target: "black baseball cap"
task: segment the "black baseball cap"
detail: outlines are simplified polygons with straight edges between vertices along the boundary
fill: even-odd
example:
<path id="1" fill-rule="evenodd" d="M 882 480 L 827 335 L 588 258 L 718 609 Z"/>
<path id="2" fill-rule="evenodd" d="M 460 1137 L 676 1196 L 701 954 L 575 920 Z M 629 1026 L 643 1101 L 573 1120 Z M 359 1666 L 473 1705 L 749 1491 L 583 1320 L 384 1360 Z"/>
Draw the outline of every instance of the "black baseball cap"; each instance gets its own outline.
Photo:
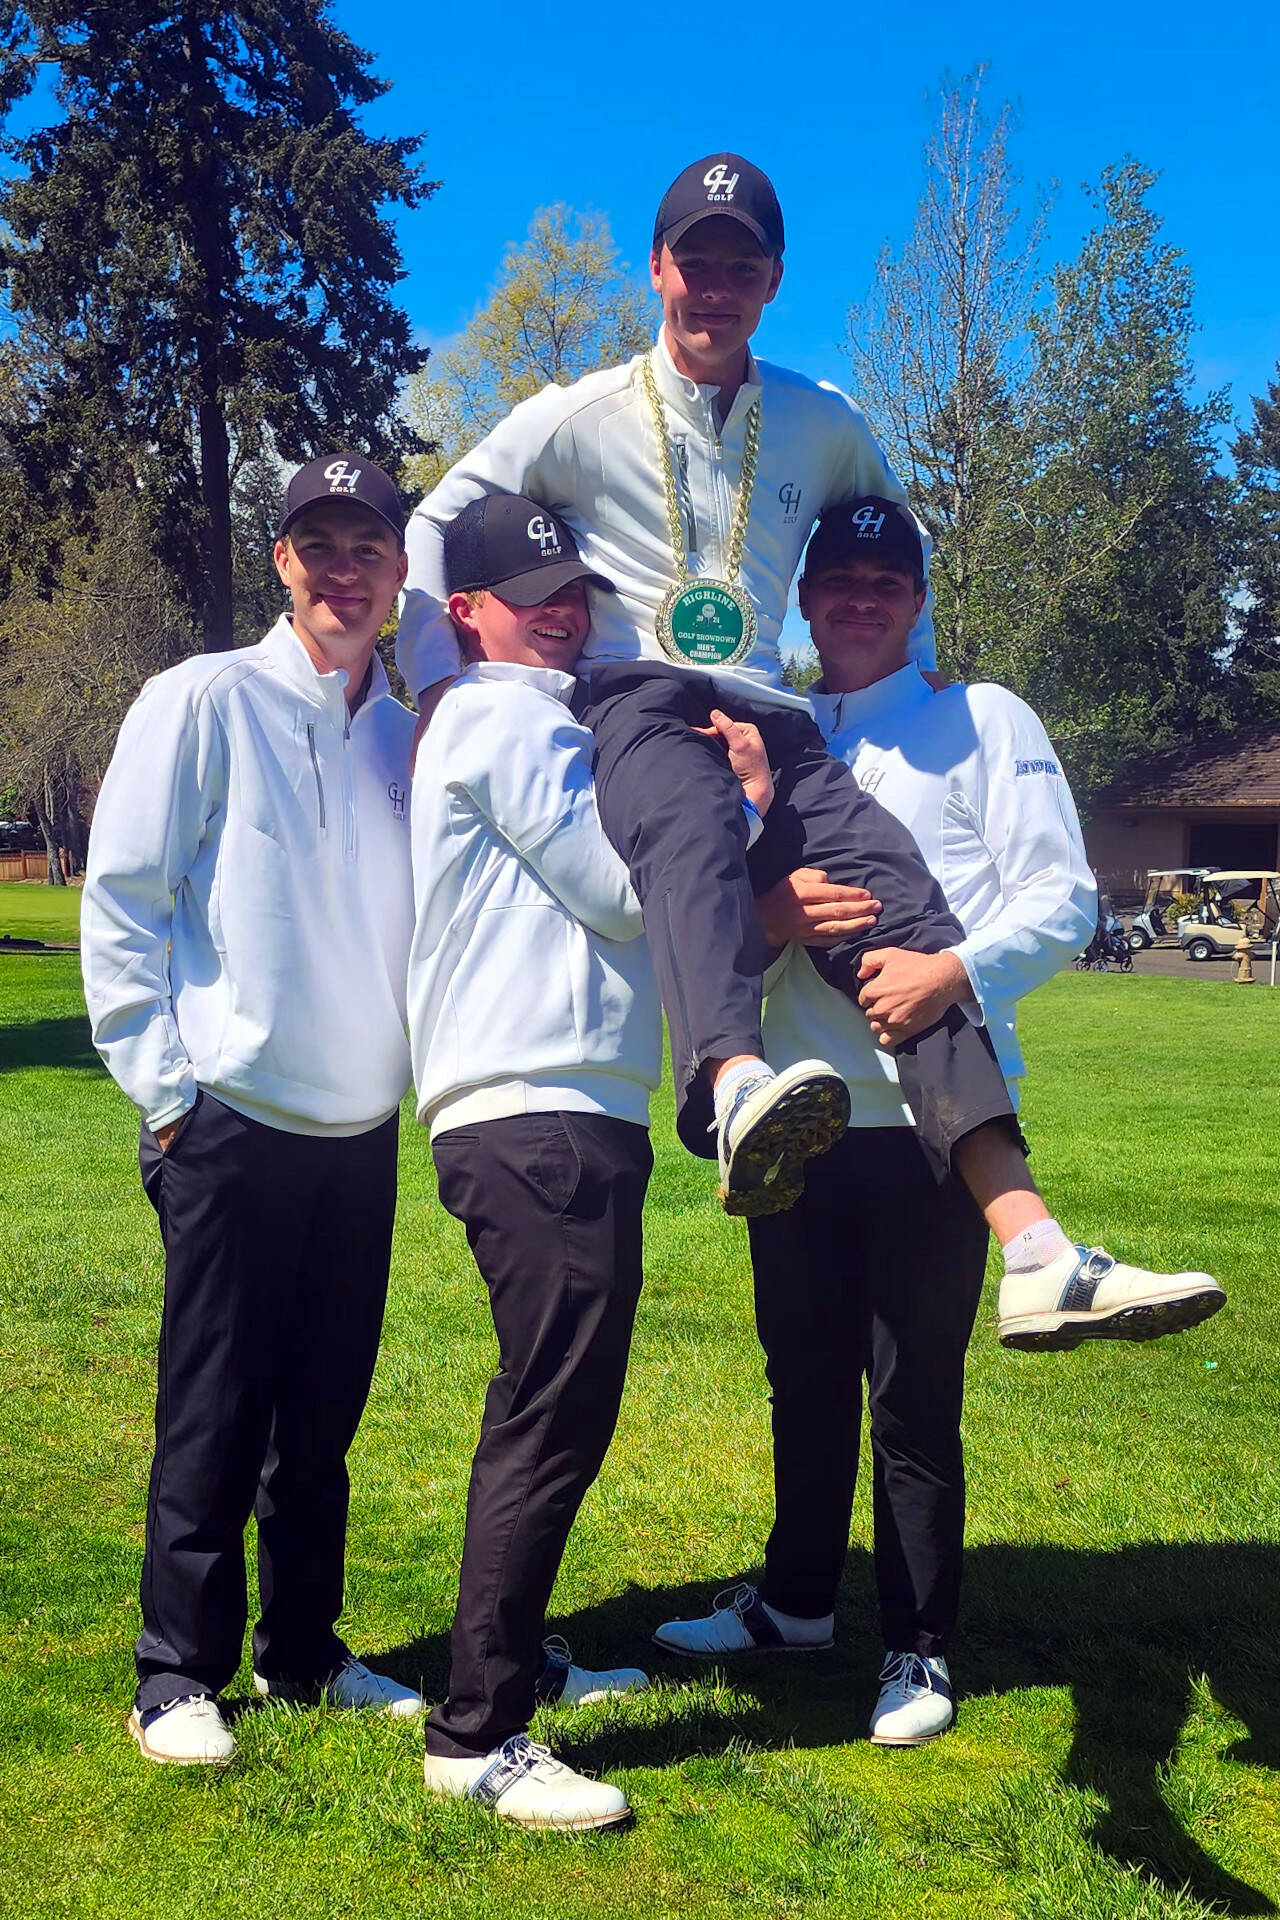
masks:
<path id="1" fill-rule="evenodd" d="M 737 220 L 752 233 L 766 253 L 781 254 L 784 247 L 783 219 L 776 193 L 767 175 L 740 155 L 721 151 L 685 167 L 664 195 L 655 220 L 653 244 L 656 251 L 664 243 L 673 247 L 685 232 L 703 218 L 717 214 Z"/>
<path id="2" fill-rule="evenodd" d="M 386 473 L 357 453 L 322 454 L 302 467 L 288 482 L 277 537 L 283 539 L 294 520 L 307 508 L 321 501 L 348 501 L 360 504 L 386 522 L 403 544 L 405 519 L 396 485 Z"/>
<path id="3" fill-rule="evenodd" d="M 498 491 L 472 501 L 445 527 L 443 537 L 446 580 L 450 594 L 487 589 L 500 590 L 500 597 L 522 607 L 540 604 L 565 584 L 580 579 L 611 593 L 615 583 L 583 563 L 571 531 L 559 516 L 530 498 Z"/>
<path id="4" fill-rule="evenodd" d="M 910 511 L 901 504 L 878 496 L 862 496 L 825 509 L 820 515 L 805 553 L 802 572 L 810 578 L 824 567 L 854 559 L 868 559 L 884 567 L 922 577 L 925 571 L 923 549 L 918 527 Z"/>

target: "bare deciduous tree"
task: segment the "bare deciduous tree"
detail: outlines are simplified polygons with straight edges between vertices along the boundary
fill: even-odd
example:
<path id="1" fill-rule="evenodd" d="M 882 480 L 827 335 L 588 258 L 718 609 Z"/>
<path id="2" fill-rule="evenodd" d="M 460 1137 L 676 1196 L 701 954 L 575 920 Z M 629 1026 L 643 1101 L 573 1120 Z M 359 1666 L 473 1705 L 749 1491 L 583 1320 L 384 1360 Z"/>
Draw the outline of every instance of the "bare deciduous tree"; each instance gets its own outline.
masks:
<path id="1" fill-rule="evenodd" d="M 1025 219 L 1016 201 L 1019 183 L 1007 153 L 1015 116 L 1006 102 L 991 119 L 983 107 L 983 66 L 955 82 L 945 77 L 937 97 L 937 123 L 925 149 L 925 184 L 911 235 L 899 253 L 882 248 L 872 291 L 849 313 L 847 349 L 853 362 L 856 387 L 919 514 L 939 541 L 933 573 L 939 639 L 949 666 L 960 674 L 972 667 L 979 645 L 974 619 L 986 600 L 1025 455 L 1026 386 L 1035 378 L 1029 326 L 1048 202 L 1041 194 Z"/>
<path id="2" fill-rule="evenodd" d="M 88 805 L 109 759 L 123 715 L 146 679 L 197 648 L 197 636 L 166 571 L 152 554 L 142 513 L 134 496 L 124 489 L 102 501 L 92 531 L 68 543 L 61 578 L 53 593 L 42 593 L 17 580 L 0 616 L 0 787 L 8 803 L 28 812 L 45 838 L 51 884 L 63 881 L 62 849 L 73 868 L 83 864 Z"/>

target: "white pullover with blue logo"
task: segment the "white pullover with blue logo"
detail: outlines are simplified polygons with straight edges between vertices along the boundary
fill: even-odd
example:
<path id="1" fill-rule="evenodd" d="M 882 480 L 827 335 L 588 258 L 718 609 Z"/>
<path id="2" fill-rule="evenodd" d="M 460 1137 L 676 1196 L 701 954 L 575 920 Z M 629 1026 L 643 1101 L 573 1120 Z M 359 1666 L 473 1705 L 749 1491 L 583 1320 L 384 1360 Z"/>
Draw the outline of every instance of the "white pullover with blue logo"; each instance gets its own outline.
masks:
<path id="1" fill-rule="evenodd" d="M 365 700 L 349 715 L 344 671 L 321 674 L 284 616 L 260 644 L 188 660 L 148 681 L 126 718 L 94 812 L 82 909 L 82 970 L 94 1041 L 113 1076 L 153 1130 L 181 1117 L 203 1087 L 230 1107 L 285 1132 L 340 1136 L 365 1132 L 394 1113 L 410 1082 L 404 983 L 413 919 L 408 794 L 413 716 L 393 699 L 376 655 Z"/>
<path id="2" fill-rule="evenodd" d="M 1015 1104 L 1024 1065 L 1016 1033 L 1016 1002 L 1063 967 L 1088 942 L 1096 922 L 1096 891 L 1070 789 L 1040 719 L 1020 698 L 996 684 L 956 685 L 935 694 L 913 664 L 864 689 L 839 695 L 811 692 L 811 702 L 831 753 L 848 764 L 859 784 L 908 828 L 966 934 L 957 948 Z M 812 1056 L 829 1060 L 850 1083 L 853 1126 L 913 1125 L 899 1090 L 893 1052 L 877 1045 L 857 1005 L 822 981 L 802 948 L 791 947 L 766 978 L 765 1055 L 777 1069 Z"/>

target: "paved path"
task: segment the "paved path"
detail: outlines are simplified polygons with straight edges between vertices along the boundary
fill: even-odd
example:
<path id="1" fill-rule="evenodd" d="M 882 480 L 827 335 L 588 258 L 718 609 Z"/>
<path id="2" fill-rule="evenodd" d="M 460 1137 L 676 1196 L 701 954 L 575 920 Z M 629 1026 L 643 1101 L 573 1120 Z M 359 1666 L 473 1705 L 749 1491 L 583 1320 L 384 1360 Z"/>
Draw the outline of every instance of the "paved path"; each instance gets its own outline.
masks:
<path id="1" fill-rule="evenodd" d="M 1157 945 L 1134 954 L 1134 974 L 1195 980 L 1204 983 L 1235 984 L 1235 967 L 1231 960 L 1216 960 L 1200 963 L 1189 961 L 1177 945 L 1161 946 Z M 1255 951 L 1253 964 L 1256 981 L 1265 985 L 1270 977 L 1270 949 L 1262 953 Z M 1278 963 L 1276 992 L 1280 992 L 1280 963 Z"/>

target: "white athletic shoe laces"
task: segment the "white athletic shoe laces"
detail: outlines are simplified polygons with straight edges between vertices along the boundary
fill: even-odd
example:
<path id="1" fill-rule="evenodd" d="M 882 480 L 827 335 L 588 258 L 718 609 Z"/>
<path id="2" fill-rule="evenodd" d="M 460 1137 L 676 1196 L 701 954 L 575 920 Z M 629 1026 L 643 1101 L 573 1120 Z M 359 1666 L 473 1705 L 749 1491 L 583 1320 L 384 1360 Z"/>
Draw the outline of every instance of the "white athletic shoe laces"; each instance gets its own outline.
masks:
<path id="1" fill-rule="evenodd" d="M 549 1749 L 520 1733 L 483 1756 L 473 1759 L 456 1759 L 427 1753 L 424 1760 L 424 1780 L 429 1790 L 443 1796 L 468 1798 L 500 1817 L 531 1829 L 594 1830 L 622 1825 L 631 1819 L 631 1810 L 622 1791 L 610 1783 L 586 1778 L 555 1758 Z"/>
<path id="2" fill-rule="evenodd" d="M 549 1704 L 567 1708 L 592 1704 L 612 1696 L 649 1689 L 649 1678 L 643 1671 L 636 1669 L 591 1670 L 575 1665 L 567 1643 L 561 1636 L 553 1635 L 543 1641 L 544 1664 L 536 1685 L 536 1697 L 539 1704 Z"/>
<path id="3" fill-rule="evenodd" d="M 693 1620 L 674 1620 L 660 1625 L 651 1635 L 655 1645 L 686 1658 L 709 1658 L 754 1653 L 804 1653 L 828 1648 L 835 1643 L 829 1636 L 804 1642 L 789 1641 L 764 1606 L 756 1589 L 747 1583 L 739 1583 L 715 1595 L 712 1614 Z"/>
<path id="4" fill-rule="evenodd" d="M 999 1337 L 1002 1345 L 1025 1351 L 1072 1350 L 1088 1339 L 1149 1340 L 1197 1325 L 1225 1305 L 1225 1291 L 1217 1280 L 1202 1272 L 1162 1274 L 1119 1262 L 1102 1248 L 1071 1245 L 1044 1267 L 1005 1275 L 999 1292 Z"/>
<path id="5" fill-rule="evenodd" d="M 880 1677 L 882 1686 L 870 1723 L 870 1739 L 873 1744 L 904 1746 L 921 1745 L 947 1730 L 954 1718 L 954 1696 L 945 1660 L 940 1656 L 922 1656 L 914 1652 L 888 1652 Z"/>
<path id="6" fill-rule="evenodd" d="M 190 1695 L 142 1711 L 135 1705 L 128 1718 L 127 1728 L 145 1758 L 159 1764 L 192 1765 L 225 1765 L 235 1756 L 235 1742 L 215 1699 L 204 1695 Z"/>
<path id="7" fill-rule="evenodd" d="M 720 1180 L 717 1194 L 727 1214 L 754 1217 L 788 1209 L 802 1192 L 806 1161 L 829 1150 L 846 1130 L 851 1106 L 846 1082 L 826 1062 L 806 1060 L 775 1074 L 766 1070 L 743 1080 L 716 1129 Z"/>
<path id="8" fill-rule="evenodd" d="M 254 1688 L 261 1697 L 306 1704 L 323 1696 L 331 1705 L 341 1708 L 379 1713 L 391 1717 L 412 1717 L 425 1712 L 427 1703 L 419 1693 L 383 1675 L 375 1673 L 352 1655 L 348 1655 L 341 1665 L 321 1683 L 304 1686 L 285 1680 L 269 1680 L 254 1672 Z"/>

